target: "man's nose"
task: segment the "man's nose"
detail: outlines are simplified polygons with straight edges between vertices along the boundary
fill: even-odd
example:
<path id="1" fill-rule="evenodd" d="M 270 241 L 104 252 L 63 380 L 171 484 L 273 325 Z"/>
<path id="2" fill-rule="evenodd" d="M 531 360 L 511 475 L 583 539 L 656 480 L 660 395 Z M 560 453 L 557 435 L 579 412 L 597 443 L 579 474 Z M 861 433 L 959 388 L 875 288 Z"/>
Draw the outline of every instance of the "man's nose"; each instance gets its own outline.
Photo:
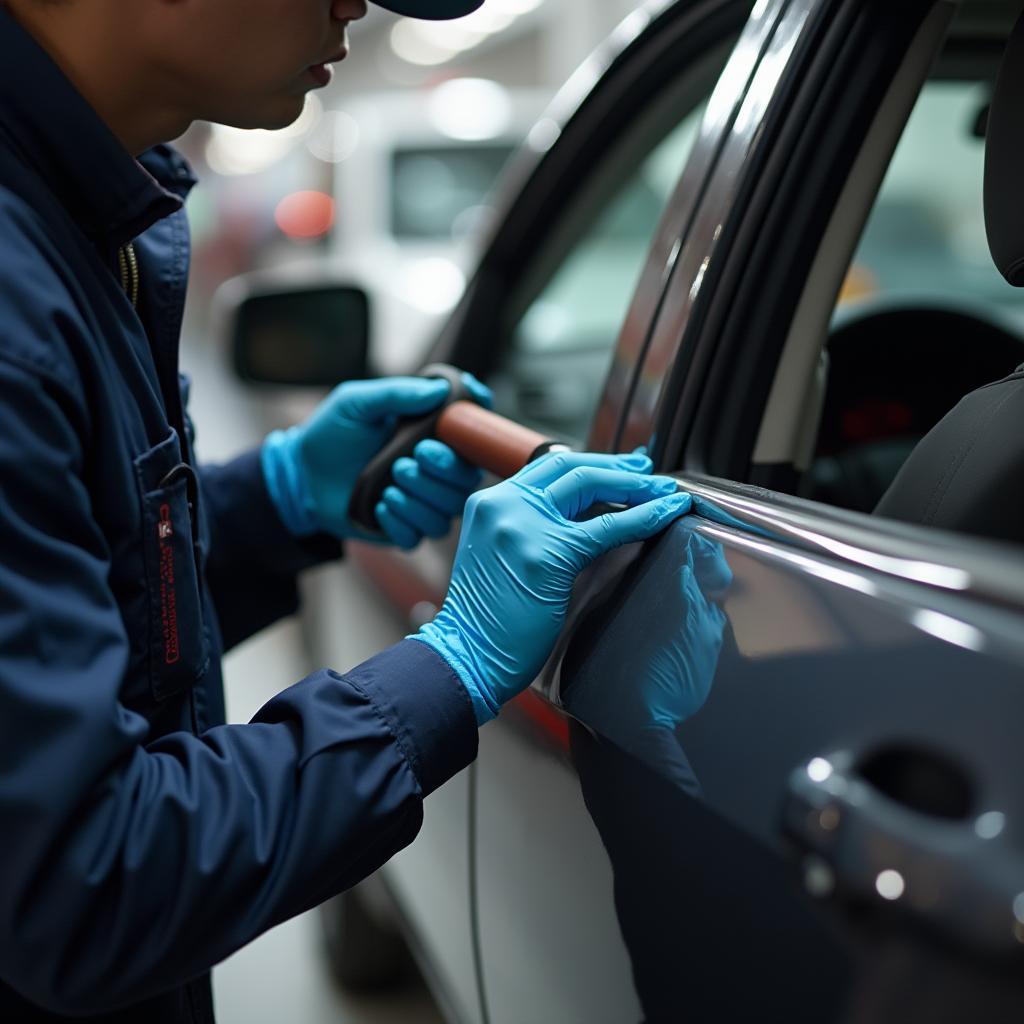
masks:
<path id="1" fill-rule="evenodd" d="M 368 9 L 366 0 L 332 0 L 331 9 L 331 15 L 334 20 L 357 20 L 363 18 L 366 14 Z"/>

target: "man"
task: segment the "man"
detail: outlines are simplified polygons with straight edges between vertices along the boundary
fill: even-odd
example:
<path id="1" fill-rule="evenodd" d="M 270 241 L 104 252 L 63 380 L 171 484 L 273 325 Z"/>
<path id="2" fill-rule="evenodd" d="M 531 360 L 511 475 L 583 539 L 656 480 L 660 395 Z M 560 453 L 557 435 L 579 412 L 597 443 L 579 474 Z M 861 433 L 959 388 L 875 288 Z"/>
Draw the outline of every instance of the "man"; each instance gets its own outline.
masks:
<path id="1" fill-rule="evenodd" d="M 296 573 L 340 553 L 340 540 L 359 534 L 346 515 L 353 482 L 399 415 L 426 411 L 441 402 L 447 385 L 410 378 L 342 385 L 307 422 L 226 466 L 196 468 L 176 361 L 189 246 L 181 201 L 193 183 L 188 167 L 164 142 L 199 117 L 242 127 L 281 128 L 299 115 L 306 92 L 328 80 L 327 65 L 345 55 L 345 26 L 366 12 L 360 0 L 6 0 L 0 17 L 0 1019 L 212 1020 L 208 969 L 262 931 L 354 884 L 415 837 L 425 796 L 476 756 L 476 728 L 530 682 L 554 643 L 577 571 L 611 546 L 651 536 L 689 506 L 643 457 L 554 455 L 470 499 L 448 597 L 434 623 L 345 675 L 323 669 L 281 693 L 247 725 L 224 726 L 219 659 L 223 650 L 297 607 Z M 477 482 L 474 472 L 438 442 L 424 442 L 413 459 L 400 461 L 376 515 L 391 540 L 403 546 L 443 532 Z M 479 0 L 396 0 L 385 5 L 412 15 L 457 16 Z M 575 520 L 600 499 L 632 507 L 588 521 Z"/>

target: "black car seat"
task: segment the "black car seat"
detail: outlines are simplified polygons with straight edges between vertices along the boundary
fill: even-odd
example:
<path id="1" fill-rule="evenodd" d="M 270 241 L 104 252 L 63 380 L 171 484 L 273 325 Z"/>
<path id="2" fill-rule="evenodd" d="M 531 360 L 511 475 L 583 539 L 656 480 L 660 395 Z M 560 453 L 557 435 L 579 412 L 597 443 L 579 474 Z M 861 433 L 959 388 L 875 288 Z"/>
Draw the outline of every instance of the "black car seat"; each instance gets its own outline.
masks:
<path id="1" fill-rule="evenodd" d="M 874 510 L 878 515 L 1002 540 L 1024 542 L 1024 364 L 1008 376 L 970 392 L 928 432 L 909 457 Z M 985 220 L 989 245 L 995 264 L 1010 284 L 1024 288 L 1024 140 L 1024 15 L 1013 29 L 1000 70 L 987 126 L 984 191 Z"/>
<path id="2" fill-rule="evenodd" d="M 833 332 L 828 341 L 829 371 L 814 460 L 801 482 L 800 495 L 831 505 L 871 513 L 915 447 L 970 388 L 977 388 L 1001 376 L 1024 358 L 1024 340 L 987 319 L 966 311 L 932 306 L 913 306 L 881 310 L 845 323 Z"/>

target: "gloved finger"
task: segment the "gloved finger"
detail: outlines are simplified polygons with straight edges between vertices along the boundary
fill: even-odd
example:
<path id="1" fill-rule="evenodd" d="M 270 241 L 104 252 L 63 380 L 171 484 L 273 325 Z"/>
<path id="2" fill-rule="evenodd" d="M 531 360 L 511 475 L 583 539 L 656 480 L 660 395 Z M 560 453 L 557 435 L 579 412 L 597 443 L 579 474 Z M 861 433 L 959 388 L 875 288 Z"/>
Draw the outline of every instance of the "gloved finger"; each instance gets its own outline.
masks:
<path id="1" fill-rule="evenodd" d="M 592 520 L 579 524 L 592 543 L 594 557 L 621 545 L 648 539 L 659 532 L 675 519 L 690 511 L 693 502 L 688 492 L 678 492 L 669 496 L 650 501 L 622 511 L 606 513 Z"/>
<path id="2" fill-rule="evenodd" d="M 461 514 L 469 493 L 473 488 L 461 489 L 449 486 L 444 482 L 431 477 L 416 460 L 402 457 L 394 462 L 391 473 L 394 482 L 406 493 L 414 495 L 420 500 L 448 518 Z"/>
<path id="3" fill-rule="evenodd" d="M 557 452 L 544 455 L 530 463 L 511 478 L 525 485 L 542 489 L 546 488 L 556 480 L 572 470 L 582 467 L 609 468 L 639 473 L 649 473 L 652 465 L 651 460 L 645 455 L 636 453 L 630 454 L 575 452 Z"/>
<path id="4" fill-rule="evenodd" d="M 545 489 L 558 512 L 567 519 L 573 520 L 597 502 L 614 502 L 632 506 L 676 492 L 676 482 L 669 477 L 644 475 L 616 469 L 585 467 L 578 467 L 562 476 Z"/>
<path id="5" fill-rule="evenodd" d="M 392 513 L 383 500 L 375 506 L 375 517 L 381 529 L 390 540 L 398 547 L 407 550 L 414 549 L 422 538 L 422 534 L 415 530 Z"/>
<path id="6" fill-rule="evenodd" d="M 413 457 L 427 474 L 448 486 L 468 493 L 478 487 L 482 476 L 480 470 L 461 458 L 447 445 L 437 440 L 428 438 L 421 441 L 414 448 Z"/>
<path id="7" fill-rule="evenodd" d="M 442 514 L 422 501 L 393 485 L 384 489 L 382 500 L 392 514 L 421 534 L 434 538 L 444 537 L 450 529 L 450 517 Z"/>
<path id="8" fill-rule="evenodd" d="M 477 379 L 474 375 L 468 372 L 464 371 L 462 375 L 463 382 L 472 396 L 474 401 L 485 408 L 490 409 L 493 407 L 493 394 L 490 388 Z"/>
<path id="9" fill-rule="evenodd" d="M 337 388 L 327 400 L 338 414 L 348 419 L 362 423 L 373 424 L 394 416 L 424 414 L 438 407 L 448 394 L 450 386 L 447 381 L 440 379 L 405 377 L 393 377 L 372 381 L 362 381 L 346 383 Z"/>

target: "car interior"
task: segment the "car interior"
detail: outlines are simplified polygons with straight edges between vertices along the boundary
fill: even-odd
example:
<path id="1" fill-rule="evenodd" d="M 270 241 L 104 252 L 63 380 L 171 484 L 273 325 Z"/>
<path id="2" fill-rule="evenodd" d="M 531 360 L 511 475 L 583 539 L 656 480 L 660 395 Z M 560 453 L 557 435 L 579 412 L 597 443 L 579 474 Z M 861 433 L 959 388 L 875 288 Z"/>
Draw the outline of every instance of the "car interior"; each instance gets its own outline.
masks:
<path id="1" fill-rule="evenodd" d="M 1024 178 L 1024 137 L 1018 113 L 1024 103 L 1024 19 L 1012 27 L 1020 5 L 981 3 L 963 4 L 934 60 L 941 5 L 920 33 L 862 151 L 824 239 L 778 368 L 753 461 L 796 466 L 796 494 L 835 506 L 997 539 L 1024 542 L 1024 488 L 1017 446 L 1007 444 L 1024 390 L 1024 217 L 1018 186 Z M 830 281 L 844 280 L 837 300 L 826 317 L 822 302 Z"/>
<path id="2" fill-rule="evenodd" d="M 1024 366 L 1011 366 L 1008 358 L 1004 376 L 967 393 L 925 436 L 913 450 L 877 506 L 876 514 L 1009 541 L 1024 541 L 1024 518 L 1020 517 L 1024 487 L 1021 476 L 1022 455 L 1019 444 L 1013 443 L 1024 400 Z M 1020 19 L 1011 34 L 997 80 L 987 120 L 984 198 L 986 231 L 993 260 L 1008 284 L 1016 288 L 1024 284 L 1024 217 L 1018 193 L 1024 167 L 1024 145 L 1019 126 L 1019 112 L 1024 101 L 1024 18 Z M 971 332 L 971 347 L 978 343 L 979 332 Z"/>

